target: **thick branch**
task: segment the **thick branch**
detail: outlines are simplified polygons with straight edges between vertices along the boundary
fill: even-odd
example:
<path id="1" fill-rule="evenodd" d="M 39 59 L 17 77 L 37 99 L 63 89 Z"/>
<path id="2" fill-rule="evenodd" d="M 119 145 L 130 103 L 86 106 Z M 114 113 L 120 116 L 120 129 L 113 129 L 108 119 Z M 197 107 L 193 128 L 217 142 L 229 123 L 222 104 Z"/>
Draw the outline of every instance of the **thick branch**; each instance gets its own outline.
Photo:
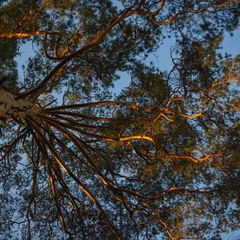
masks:
<path id="1" fill-rule="evenodd" d="M 43 31 L 35 31 L 31 32 L 18 32 L 4 33 L 0 34 L 0 38 L 14 38 L 12 37 L 18 38 L 22 38 L 29 37 L 37 35 L 40 35 L 44 33 Z"/>

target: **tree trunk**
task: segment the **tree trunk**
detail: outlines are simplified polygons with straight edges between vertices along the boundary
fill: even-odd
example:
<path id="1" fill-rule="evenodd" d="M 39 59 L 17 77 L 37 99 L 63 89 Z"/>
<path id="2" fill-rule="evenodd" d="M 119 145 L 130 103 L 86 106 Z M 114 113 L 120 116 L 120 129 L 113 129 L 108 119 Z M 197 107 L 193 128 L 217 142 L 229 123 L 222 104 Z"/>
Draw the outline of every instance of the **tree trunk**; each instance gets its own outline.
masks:
<path id="1" fill-rule="evenodd" d="M 41 109 L 33 102 L 26 100 L 18 99 L 17 100 L 15 95 L 1 88 L 0 89 L 0 121 L 7 122 L 14 120 L 21 122 L 25 119 L 28 114 L 32 117 Z"/>

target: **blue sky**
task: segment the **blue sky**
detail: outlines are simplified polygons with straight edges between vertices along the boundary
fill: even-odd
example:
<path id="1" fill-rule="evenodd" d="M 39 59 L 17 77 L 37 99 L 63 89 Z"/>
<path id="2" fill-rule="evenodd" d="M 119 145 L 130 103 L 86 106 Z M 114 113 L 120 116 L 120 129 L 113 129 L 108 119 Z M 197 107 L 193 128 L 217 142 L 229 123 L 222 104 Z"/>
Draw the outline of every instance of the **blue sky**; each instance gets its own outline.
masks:
<path id="1" fill-rule="evenodd" d="M 161 70 L 170 70 L 171 67 L 170 48 L 173 45 L 174 41 L 170 39 L 166 39 L 163 46 L 159 49 L 156 55 L 157 56 L 152 56 L 151 61 L 154 61 L 155 65 L 160 67 Z M 235 31 L 233 37 L 232 35 L 231 37 L 229 33 L 226 33 L 222 45 L 223 48 L 222 51 L 225 52 L 232 54 L 234 56 L 238 54 L 240 54 L 240 29 L 239 29 Z M 33 52 L 31 43 L 30 43 L 23 45 L 20 50 L 22 56 L 18 56 L 16 59 L 18 63 L 19 71 L 21 80 L 23 77 L 21 67 L 22 65 L 26 63 L 26 60 L 30 57 L 34 56 L 34 52 Z M 121 78 L 114 84 L 116 88 L 112 90 L 118 93 L 120 92 L 122 88 L 127 87 L 130 81 L 130 77 L 126 74 L 121 74 Z"/>
<path id="2" fill-rule="evenodd" d="M 228 33 L 226 33 L 223 43 L 223 51 L 225 51 L 234 55 L 240 54 L 240 29 L 236 30 L 238 31 L 235 31 L 233 36 L 229 36 L 231 35 Z"/>
<path id="3" fill-rule="evenodd" d="M 172 64 L 171 65 L 170 51 L 170 47 L 174 45 L 174 40 L 172 39 L 166 39 L 163 44 L 158 51 L 155 56 L 151 55 L 151 61 L 153 61 L 156 67 L 158 67 L 163 71 L 167 70 L 171 70 Z M 226 33 L 222 44 L 222 52 L 225 52 L 231 54 L 235 56 L 240 53 L 240 29 L 239 29 L 235 31 L 233 36 L 232 36 L 228 33 Z M 121 78 L 114 84 L 115 88 L 115 89 L 112 90 L 117 93 L 118 93 L 125 87 L 127 87 L 130 81 L 130 77 L 127 74 L 123 73 L 125 74 L 121 74 Z"/>

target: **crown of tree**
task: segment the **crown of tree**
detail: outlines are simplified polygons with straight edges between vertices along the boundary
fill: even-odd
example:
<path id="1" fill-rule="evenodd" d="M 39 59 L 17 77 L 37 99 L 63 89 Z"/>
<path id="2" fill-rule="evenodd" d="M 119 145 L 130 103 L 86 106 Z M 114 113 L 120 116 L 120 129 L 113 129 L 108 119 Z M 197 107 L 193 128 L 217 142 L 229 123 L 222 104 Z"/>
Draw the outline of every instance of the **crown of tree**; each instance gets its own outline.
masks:
<path id="1" fill-rule="evenodd" d="M 240 220 L 239 207 L 240 203 L 239 188 L 240 171 L 239 150 L 239 79 L 240 55 L 232 56 L 220 48 L 227 31 L 232 34 L 239 26 L 240 2 L 232 0 L 195 0 L 191 1 L 149 0 L 86 0 L 74 1 L 38 0 L 0 1 L 0 126 L 1 131 L 0 154 L 0 239 L 7 239 L 153 239 L 221 239 L 221 234 L 238 230 Z M 165 72 L 162 67 L 164 60 L 170 58 L 169 69 Z M 121 82 L 128 86 L 121 89 L 114 89 L 114 84 Z M 158 56 L 163 48 L 169 56 Z M 172 43 L 172 47 L 167 47 L 166 43 Z"/>

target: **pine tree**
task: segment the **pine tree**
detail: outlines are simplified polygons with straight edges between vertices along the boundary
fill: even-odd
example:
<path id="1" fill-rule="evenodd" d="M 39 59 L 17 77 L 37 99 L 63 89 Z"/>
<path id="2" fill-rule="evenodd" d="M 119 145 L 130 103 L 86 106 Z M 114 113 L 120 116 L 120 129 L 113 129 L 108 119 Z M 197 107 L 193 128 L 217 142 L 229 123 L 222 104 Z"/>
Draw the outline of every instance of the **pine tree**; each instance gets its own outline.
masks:
<path id="1" fill-rule="evenodd" d="M 220 51 L 225 32 L 233 33 L 239 26 L 239 1 L 230 0 L 194 1 L 112 1 L 108 0 L 72 1 L 42 1 L 6 1 L 0 1 L 0 110 L 1 132 L 0 151 L 1 207 L 0 234 L 1 238 L 38 239 L 149 239 L 156 237 L 163 239 L 199 238 L 217 239 L 222 233 L 239 229 L 239 101 L 239 55 L 233 57 Z M 172 69 L 163 73 L 160 67 L 149 61 L 158 49 L 165 46 L 166 37 L 176 39 L 171 49 Z M 22 68 L 24 77 L 22 80 L 16 57 L 21 57 L 21 46 L 30 46 L 33 55 Z M 129 86 L 116 95 L 112 94 L 113 85 L 124 73 L 131 79 Z"/>

